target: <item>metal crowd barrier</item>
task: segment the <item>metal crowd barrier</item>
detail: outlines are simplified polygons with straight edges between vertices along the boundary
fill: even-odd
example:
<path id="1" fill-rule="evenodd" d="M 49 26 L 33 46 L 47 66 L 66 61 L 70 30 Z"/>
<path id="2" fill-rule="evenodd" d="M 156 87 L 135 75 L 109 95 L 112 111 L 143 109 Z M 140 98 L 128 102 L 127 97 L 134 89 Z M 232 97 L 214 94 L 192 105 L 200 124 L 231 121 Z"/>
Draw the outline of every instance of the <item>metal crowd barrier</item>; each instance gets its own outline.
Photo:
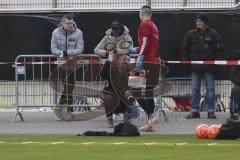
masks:
<path id="1" fill-rule="evenodd" d="M 192 89 L 191 86 L 192 82 L 190 77 L 179 77 L 177 78 L 172 78 L 164 79 L 167 81 L 171 83 L 173 87 L 173 88 L 169 93 L 162 95 L 162 103 L 163 107 L 168 108 L 174 111 L 189 111 L 191 106 Z M 231 89 L 233 86 L 232 82 L 228 80 L 215 80 L 215 87 L 216 111 L 225 111 L 227 110 L 225 109 L 229 107 L 230 98 L 229 100 Z M 206 89 L 203 81 L 202 80 L 201 87 L 201 97 L 200 110 L 202 111 L 206 111 L 206 98 L 205 100 Z"/>
<path id="2" fill-rule="evenodd" d="M 101 81 L 98 77 L 101 67 L 102 60 L 97 56 L 84 54 L 78 57 L 77 61 L 74 61 L 67 64 L 63 61 L 59 61 L 54 55 L 19 55 L 15 61 L 15 87 L 16 103 L 15 101 L 16 111 L 12 121 L 15 122 L 18 115 L 22 121 L 24 121 L 23 116 L 19 109 L 24 107 L 28 108 L 39 109 L 39 107 L 50 107 L 55 108 L 58 106 L 60 97 L 63 89 L 62 76 L 66 76 L 69 71 L 74 73 L 75 85 L 73 92 L 73 104 L 70 105 L 72 110 L 78 112 L 90 111 L 91 109 L 100 107 L 99 93 L 104 87 L 105 82 Z M 172 91 L 169 92 L 160 96 L 161 100 L 159 102 L 162 107 L 173 110 L 174 106 L 177 111 L 188 111 L 189 107 L 191 107 L 191 78 L 176 78 L 166 79 L 162 77 L 165 80 L 171 83 L 173 87 Z M 230 92 L 233 84 L 227 80 L 216 80 L 215 82 L 216 104 L 228 108 Z M 203 86 L 201 89 L 202 101 L 202 108 L 206 105 L 205 101 L 205 89 Z M 79 120 L 71 115 L 70 116 L 69 120 Z M 57 115 L 60 119 L 62 118 Z"/>
<path id="3" fill-rule="evenodd" d="M 4 78 L 0 80 L 0 110 L 4 111 L 13 109 L 15 106 L 15 81 L 7 80 L 5 78 L 4 76 Z M 5 63 L 4 65 L 0 65 L 1 68 L 6 66 Z M 8 68 L 10 68 L 11 70 L 11 68 L 10 64 Z M 12 73 L 14 73 L 13 71 Z"/>
<path id="4" fill-rule="evenodd" d="M 54 107 L 54 108 L 58 105 L 61 94 L 63 90 L 63 76 L 65 76 L 72 72 L 74 75 L 75 87 L 73 91 L 73 103 L 70 108 L 75 111 L 87 111 L 91 110 L 91 108 L 100 106 L 99 100 L 97 94 L 102 90 L 104 86 L 104 82 L 100 80 L 97 82 L 97 75 L 101 68 L 100 60 L 101 60 L 98 56 L 94 55 L 90 55 L 84 54 L 85 55 L 80 55 L 74 63 L 64 64 L 64 61 L 58 61 L 56 57 L 52 55 L 19 55 L 15 60 L 15 83 L 16 105 L 16 112 L 14 116 L 12 121 L 15 122 L 18 115 L 22 121 L 24 121 L 22 113 L 18 109 L 24 107 L 30 108 L 49 107 Z"/>

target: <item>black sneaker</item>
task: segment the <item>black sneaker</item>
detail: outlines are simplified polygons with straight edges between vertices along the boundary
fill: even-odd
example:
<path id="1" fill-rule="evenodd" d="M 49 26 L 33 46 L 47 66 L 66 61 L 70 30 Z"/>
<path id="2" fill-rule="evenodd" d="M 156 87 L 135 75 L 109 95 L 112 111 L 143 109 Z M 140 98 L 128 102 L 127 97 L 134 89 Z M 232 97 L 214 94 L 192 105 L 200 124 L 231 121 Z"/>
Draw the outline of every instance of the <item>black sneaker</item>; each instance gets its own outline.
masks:
<path id="1" fill-rule="evenodd" d="M 60 107 L 61 105 L 68 106 L 68 108 L 67 106 L 67 111 L 70 112 L 74 112 L 74 108 L 73 107 L 69 107 L 69 105 L 72 105 L 73 103 L 73 97 L 71 95 L 67 96 L 65 95 L 61 95 L 61 96 L 59 103 Z"/>
<path id="2" fill-rule="evenodd" d="M 73 99 L 72 95 L 68 95 L 67 98 L 67 103 L 68 105 L 72 105 L 73 103 Z"/>
<path id="3" fill-rule="evenodd" d="M 73 98 L 70 94 L 70 96 L 62 95 L 59 102 L 60 105 L 72 105 L 73 103 Z"/>
<path id="4" fill-rule="evenodd" d="M 200 113 L 198 112 L 190 112 L 190 114 L 186 116 L 186 119 L 195 119 L 200 118 Z"/>
<path id="5" fill-rule="evenodd" d="M 114 125 L 113 118 L 114 117 L 110 116 L 108 118 L 107 116 L 108 124 L 109 129 L 110 128 L 114 128 Z"/>
<path id="6" fill-rule="evenodd" d="M 214 112 L 208 112 L 207 118 L 208 117 L 210 119 L 216 119 L 217 118 Z"/>
<path id="7" fill-rule="evenodd" d="M 67 103 L 66 99 L 68 98 L 64 95 L 61 95 L 59 102 L 59 105 L 63 105 Z"/>

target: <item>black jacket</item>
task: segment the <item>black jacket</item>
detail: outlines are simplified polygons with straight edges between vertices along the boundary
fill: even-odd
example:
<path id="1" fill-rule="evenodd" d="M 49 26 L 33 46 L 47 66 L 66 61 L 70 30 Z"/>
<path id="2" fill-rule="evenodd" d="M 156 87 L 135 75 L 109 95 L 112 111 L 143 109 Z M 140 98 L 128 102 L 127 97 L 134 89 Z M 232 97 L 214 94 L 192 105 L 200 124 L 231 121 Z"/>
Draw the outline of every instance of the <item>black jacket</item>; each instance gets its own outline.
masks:
<path id="1" fill-rule="evenodd" d="M 233 67 L 230 72 L 229 77 L 229 78 L 235 85 L 240 86 L 240 66 L 233 66 Z"/>
<path id="2" fill-rule="evenodd" d="M 183 44 L 183 49 L 182 60 L 205 61 L 203 60 L 215 60 L 216 55 L 218 51 L 222 50 L 221 39 L 221 37 L 219 33 L 215 30 L 211 28 L 206 28 L 205 31 L 201 32 L 201 31 L 197 29 L 193 29 L 187 32 L 184 39 Z M 195 72 L 214 72 L 214 65 L 192 65 L 192 71 Z"/>

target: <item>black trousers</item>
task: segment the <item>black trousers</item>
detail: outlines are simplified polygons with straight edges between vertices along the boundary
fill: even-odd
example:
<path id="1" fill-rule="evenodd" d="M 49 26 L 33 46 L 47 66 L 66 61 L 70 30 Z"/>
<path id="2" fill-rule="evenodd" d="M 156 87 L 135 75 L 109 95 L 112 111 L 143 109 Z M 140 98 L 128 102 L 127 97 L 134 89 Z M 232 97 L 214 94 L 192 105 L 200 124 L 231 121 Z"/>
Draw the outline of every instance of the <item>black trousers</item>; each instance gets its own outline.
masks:
<path id="1" fill-rule="evenodd" d="M 160 64 L 146 63 L 144 65 L 143 63 L 143 68 L 145 71 L 146 82 L 146 86 L 145 90 L 148 91 L 150 91 L 150 95 L 149 93 L 148 97 L 144 97 L 139 99 L 137 99 L 137 101 L 139 104 L 148 115 L 153 113 L 154 111 L 155 106 L 154 97 L 154 89 L 158 84 L 159 78 Z"/>
<path id="2" fill-rule="evenodd" d="M 108 117 L 110 117 L 114 114 L 113 113 L 119 114 L 117 113 L 123 113 L 127 110 L 128 106 L 128 105 L 121 100 L 121 98 L 117 96 L 117 95 L 114 91 L 112 87 L 113 86 L 107 86 L 109 87 L 105 87 L 104 90 L 111 92 L 115 94 L 119 102 L 119 103 L 113 111 L 106 113 L 107 118 Z"/>
<path id="3" fill-rule="evenodd" d="M 233 113 L 239 113 L 240 111 L 240 107 L 239 109 L 240 103 L 240 86 L 234 85 L 234 86 L 231 90 L 231 94 L 230 99 L 231 103 L 230 104 L 230 112 Z"/>
<path id="4" fill-rule="evenodd" d="M 74 72 L 72 72 L 68 77 L 64 77 L 62 78 L 63 82 L 64 89 L 62 93 L 62 95 L 69 96 L 71 96 L 73 91 L 75 87 L 75 81 Z"/>
<path id="5" fill-rule="evenodd" d="M 154 98 L 152 97 L 142 97 L 144 98 L 137 99 L 137 101 L 139 104 L 148 115 L 153 113 L 154 111 L 155 105 Z M 146 87 L 146 90 L 155 88 L 153 87 Z"/>

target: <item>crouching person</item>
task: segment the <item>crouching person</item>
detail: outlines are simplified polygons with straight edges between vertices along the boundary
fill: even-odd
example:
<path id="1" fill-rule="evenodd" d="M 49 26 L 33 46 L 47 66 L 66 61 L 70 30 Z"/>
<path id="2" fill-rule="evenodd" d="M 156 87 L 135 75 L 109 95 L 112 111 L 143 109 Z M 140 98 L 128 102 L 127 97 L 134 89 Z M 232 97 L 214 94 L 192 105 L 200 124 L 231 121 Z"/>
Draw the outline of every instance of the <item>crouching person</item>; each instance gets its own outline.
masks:
<path id="1" fill-rule="evenodd" d="M 113 57 L 113 61 L 107 61 L 104 65 L 100 74 L 103 80 L 107 80 L 107 84 L 105 88 L 101 91 L 101 97 L 106 114 L 107 119 L 110 127 L 113 127 L 113 114 L 125 113 L 124 114 L 124 120 L 130 120 L 128 119 L 134 117 L 138 116 L 138 112 L 137 108 L 132 104 L 134 103 L 129 102 L 126 96 L 125 97 L 125 93 L 128 89 L 128 74 L 131 69 L 131 67 L 129 63 L 129 56 L 124 54 L 118 54 Z"/>

